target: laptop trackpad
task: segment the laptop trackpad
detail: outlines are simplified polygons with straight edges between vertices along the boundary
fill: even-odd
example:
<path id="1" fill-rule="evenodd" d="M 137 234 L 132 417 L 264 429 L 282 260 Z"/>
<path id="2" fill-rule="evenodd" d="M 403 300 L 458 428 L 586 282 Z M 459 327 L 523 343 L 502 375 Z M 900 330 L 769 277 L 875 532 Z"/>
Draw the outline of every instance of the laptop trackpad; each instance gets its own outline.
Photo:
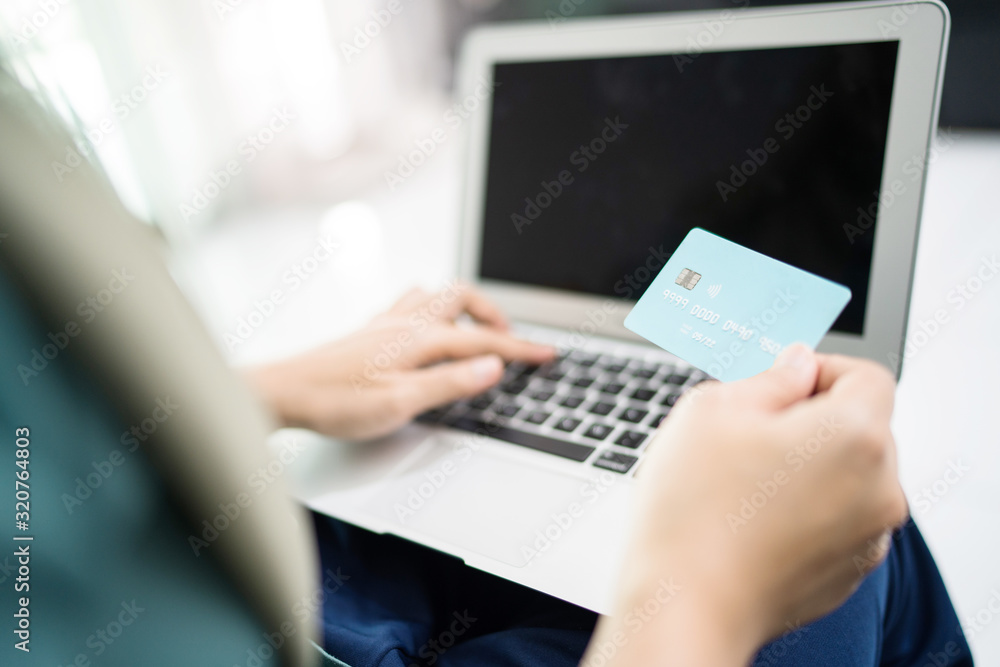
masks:
<path id="1" fill-rule="evenodd" d="M 442 541 L 500 561 L 515 567 L 524 567 L 532 557 L 532 550 L 540 543 L 539 532 L 556 532 L 552 525 L 574 526 L 587 520 L 587 507 L 600 491 L 600 477 L 596 472 L 594 481 L 565 476 L 506 459 L 478 453 L 461 462 L 454 456 L 444 457 L 401 474 L 370 500 L 365 509 L 400 528 L 396 532 L 405 537 L 409 533 Z"/>

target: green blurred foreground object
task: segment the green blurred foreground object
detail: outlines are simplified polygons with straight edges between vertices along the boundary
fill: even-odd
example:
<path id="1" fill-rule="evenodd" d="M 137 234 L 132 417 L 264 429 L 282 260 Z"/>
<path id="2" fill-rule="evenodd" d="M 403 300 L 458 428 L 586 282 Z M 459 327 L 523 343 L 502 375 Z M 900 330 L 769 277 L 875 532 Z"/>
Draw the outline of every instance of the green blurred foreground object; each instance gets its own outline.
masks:
<path id="1" fill-rule="evenodd" d="M 13 468 L 16 431 L 28 439 L 25 475 L 31 510 L 17 529 L 13 493 L 5 496 L 7 545 L 27 546 L 23 591 L 11 596 L 17 564 L 12 546 L 0 557 L 5 635 L 0 665 L 310 665 L 322 657 L 311 642 L 316 635 L 316 557 L 311 528 L 300 509 L 288 502 L 281 480 L 258 492 L 245 485 L 249 475 L 267 462 L 264 440 L 272 425 L 222 359 L 168 275 L 149 230 L 129 216 L 97 170 L 85 164 L 60 180 L 51 168 L 74 142 L 6 71 L 0 70 L 0 343 L 6 361 L 0 379 L 0 433 Z M 253 500 L 246 507 L 233 503 L 241 494 Z"/>

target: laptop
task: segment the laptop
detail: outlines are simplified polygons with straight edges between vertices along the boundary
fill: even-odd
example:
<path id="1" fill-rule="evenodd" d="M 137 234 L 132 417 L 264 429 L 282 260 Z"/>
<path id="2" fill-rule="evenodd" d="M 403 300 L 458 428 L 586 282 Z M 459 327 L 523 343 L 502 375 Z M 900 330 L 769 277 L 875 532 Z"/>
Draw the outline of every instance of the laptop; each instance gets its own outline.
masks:
<path id="1" fill-rule="evenodd" d="M 462 277 L 482 288 L 506 310 L 520 335 L 558 346 L 559 358 L 539 368 L 510 363 L 500 385 L 484 394 L 432 411 L 390 437 L 371 443 L 323 443 L 302 456 L 294 473 L 295 494 L 311 508 L 377 532 L 391 533 L 453 555 L 469 565 L 598 612 L 609 613 L 634 509 L 635 477 L 654 433 L 683 393 L 708 376 L 624 329 L 623 318 L 688 231 L 696 226 L 849 287 L 854 296 L 819 349 L 875 359 L 899 373 L 929 147 L 935 132 L 949 21 L 946 8 L 938 2 L 874 2 L 656 15 L 497 25 L 470 34 L 461 53 L 457 103 L 490 93 L 467 117 L 460 259 Z M 304 431 L 295 438 L 323 440 Z"/>

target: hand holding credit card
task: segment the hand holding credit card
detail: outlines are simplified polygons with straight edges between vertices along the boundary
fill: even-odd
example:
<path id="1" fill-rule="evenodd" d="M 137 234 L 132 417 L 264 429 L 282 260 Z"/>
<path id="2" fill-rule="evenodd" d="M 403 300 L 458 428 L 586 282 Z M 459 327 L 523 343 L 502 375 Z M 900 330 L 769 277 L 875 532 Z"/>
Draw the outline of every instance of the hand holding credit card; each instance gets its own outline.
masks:
<path id="1" fill-rule="evenodd" d="M 733 381 L 752 376 L 769 368 L 777 355 L 789 344 L 799 341 L 814 349 L 852 298 L 848 288 L 741 246 L 699 228 L 690 231 L 625 319 L 627 328 L 721 381 Z"/>

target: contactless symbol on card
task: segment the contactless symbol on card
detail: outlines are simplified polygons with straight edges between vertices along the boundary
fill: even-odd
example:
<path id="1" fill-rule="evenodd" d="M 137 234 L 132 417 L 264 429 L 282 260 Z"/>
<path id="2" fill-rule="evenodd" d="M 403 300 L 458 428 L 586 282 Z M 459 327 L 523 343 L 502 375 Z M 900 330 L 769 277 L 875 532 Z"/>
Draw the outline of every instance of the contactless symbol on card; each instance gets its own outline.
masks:
<path id="1" fill-rule="evenodd" d="M 801 342 L 816 347 L 850 299 L 850 290 L 842 286 L 733 243 L 699 228 L 691 230 L 625 320 L 626 327 L 716 378 L 726 381 L 748 377 L 769 368 L 777 354 L 791 342 Z"/>

